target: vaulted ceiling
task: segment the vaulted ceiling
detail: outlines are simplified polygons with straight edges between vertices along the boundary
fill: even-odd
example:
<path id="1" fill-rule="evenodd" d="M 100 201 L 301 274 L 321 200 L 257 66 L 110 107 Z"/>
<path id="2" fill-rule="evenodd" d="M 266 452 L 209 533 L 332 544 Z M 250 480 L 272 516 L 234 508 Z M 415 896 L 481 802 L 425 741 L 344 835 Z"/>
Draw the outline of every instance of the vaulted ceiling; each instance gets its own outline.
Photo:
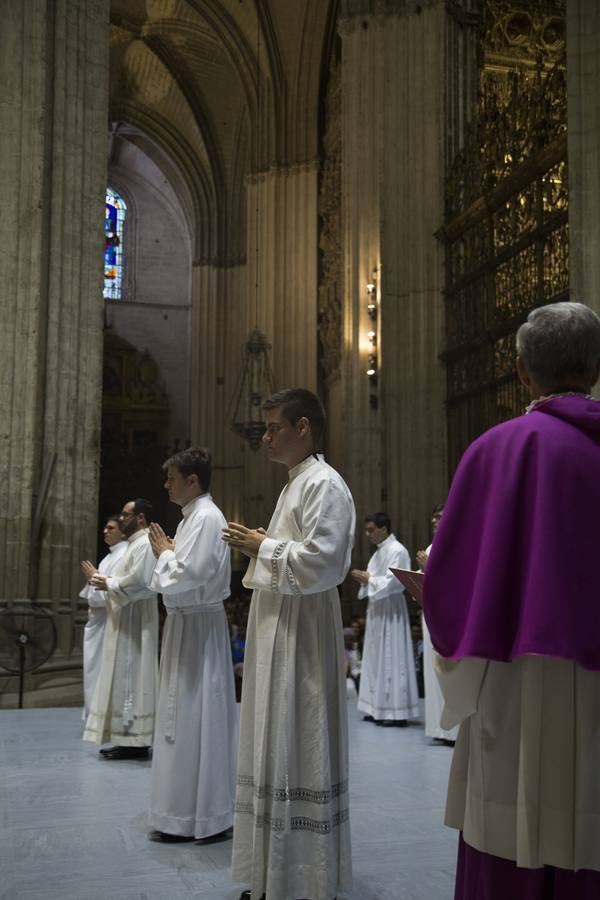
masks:
<path id="1" fill-rule="evenodd" d="M 111 94 L 110 115 L 113 131 L 136 142 L 146 141 L 146 152 L 156 147 L 156 163 L 164 167 L 165 159 L 170 159 L 177 170 L 181 200 L 190 221 L 196 259 L 224 264 L 242 258 L 245 251 L 245 203 L 244 178 L 251 173 L 308 162 L 318 156 L 319 103 L 323 66 L 328 64 L 328 50 L 335 24 L 337 0 L 111 0 Z"/>

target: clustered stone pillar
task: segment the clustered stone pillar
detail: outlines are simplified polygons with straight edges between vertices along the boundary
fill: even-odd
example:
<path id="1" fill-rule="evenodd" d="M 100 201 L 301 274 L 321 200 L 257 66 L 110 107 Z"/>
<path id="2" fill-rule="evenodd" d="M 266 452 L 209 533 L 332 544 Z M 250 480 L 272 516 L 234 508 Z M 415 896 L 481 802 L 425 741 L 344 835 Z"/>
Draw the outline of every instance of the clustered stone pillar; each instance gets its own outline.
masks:
<path id="1" fill-rule="evenodd" d="M 107 127 L 109 0 L 52 0 L 30 0 L 26 3 L 4 3 L 0 42 L 1 90 L 0 123 L 3 140 L 0 168 L 4 213 L 0 224 L 4 310 L 0 335 L 2 499 L 0 506 L 0 602 L 34 598 L 59 613 L 59 657 L 70 655 L 77 595 L 81 585 L 79 559 L 95 555 L 101 395 L 103 206 L 106 176 L 106 131 Z"/>
<path id="2" fill-rule="evenodd" d="M 464 45 L 454 40 L 456 25 L 443 0 L 394 2 L 369 0 L 344 0 L 339 27 L 342 38 L 342 162 L 344 254 L 345 259 L 343 379 L 348 440 L 345 461 L 337 463 L 347 473 L 360 515 L 386 508 L 398 537 L 413 551 L 428 542 L 431 507 L 443 499 L 447 485 L 446 452 L 445 372 L 439 357 L 444 348 L 443 251 L 434 234 L 444 222 L 444 181 L 451 119 L 458 118 L 458 104 L 448 80 L 448 72 L 465 61 L 457 57 Z M 372 408 L 367 370 L 369 320 L 366 283 L 376 280 L 379 314 L 377 410 Z M 368 548 L 358 545 L 364 557 Z"/>
<path id="3" fill-rule="evenodd" d="M 600 244 L 600 6 L 587 0 L 567 0 L 567 63 L 569 194 L 569 259 L 571 300 L 584 302 L 600 313 L 600 259 L 598 251 Z"/>
<path id="4" fill-rule="evenodd" d="M 193 274 L 193 359 L 192 384 L 198 384 L 198 394 L 192 402 L 192 440 L 210 441 L 215 459 L 214 492 L 228 517 L 252 525 L 266 526 L 287 475 L 283 466 L 270 464 L 263 452 L 253 450 L 231 430 L 231 418 L 243 360 L 244 346 L 251 331 L 257 328 L 267 337 L 276 388 L 300 386 L 315 390 L 317 377 L 317 307 L 316 303 L 317 263 L 317 163 L 305 163 L 263 172 L 248 178 L 246 199 L 247 239 L 245 260 L 234 266 L 196 265 Z"/>

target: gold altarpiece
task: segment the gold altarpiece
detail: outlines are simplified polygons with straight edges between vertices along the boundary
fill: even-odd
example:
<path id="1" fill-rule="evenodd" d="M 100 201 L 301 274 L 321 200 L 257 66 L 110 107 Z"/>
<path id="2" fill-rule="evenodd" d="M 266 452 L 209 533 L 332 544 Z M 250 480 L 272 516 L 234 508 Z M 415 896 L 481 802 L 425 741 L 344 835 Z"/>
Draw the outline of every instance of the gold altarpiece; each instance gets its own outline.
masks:
<path id="1" fill-rule="evenodd" d="M 564 2 L 537 1 L 529 4 L 487 0 L 480 22 L 479 53 L 479 85 L 476 115 L 467 129 L 463 147 L 449 167 L 446 180 L 445 221 L 438 235 L 445 245 L 446 366 L 447 383 L 448 468 L 450 476 L 466 446 L 485 429 L 522 413 L 528 399 L 514 369 L 516 331 L 533 307 L 568 299 L 569 275 L 567 135 Z"/>

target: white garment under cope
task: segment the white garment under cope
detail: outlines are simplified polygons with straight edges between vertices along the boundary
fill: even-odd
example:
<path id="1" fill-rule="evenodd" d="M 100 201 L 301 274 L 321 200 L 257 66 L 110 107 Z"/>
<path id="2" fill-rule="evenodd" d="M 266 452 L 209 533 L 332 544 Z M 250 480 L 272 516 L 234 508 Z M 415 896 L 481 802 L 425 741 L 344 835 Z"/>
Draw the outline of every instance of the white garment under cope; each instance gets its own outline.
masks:
<path id="1" fill-rule="evenodd" d="M 358 709 L 377 720 L 404 720 L 417 717 L 419 713 L 419 700 L 410 622 L 403 587 L 390 570 L 391 567 L 410 569 L 410 557 L 407 550 L 392 534 L 379 544 L 368 562 L 369 583 L 360 588 L 358 596 L 363 599 L 368 597 L 368 603 L 359 694 Z"/>
<path id="2" fill-rule="evenodd" d="M 175 536 L 175 550 L 167 550 L 160 555 L 152 576 L 151 587 L 161 594 L 168 614 L 163 633 L 158 706 L 152 769 L 152 789 L 148 824 L 153 828 L 170 834 L 205 838 L 232 826 L 235 785 L 235 766 L 237 751 L 237 717 L 232 658 L 228 624 L 223 603 L 230 593 L 230 550 L 221 538 L 226 519 L 208 494 L 194 499 L 182 509 L 183 517 Z"/>
<path id="3" fill-rule="evenodd" d="M 442 728 L 441 723 L 444 701 L 434 664 L 435 652 L 432 645 L 430 634 L 423 616 L 421 615 L 423 640 L 423 667 L 425 698 L 425 733 L 427 737 L 445 740 L 455 741 L 458 733 L 458 726 L 448 729 Z M 429 556 L 432 544 L 424 551 Z"/>
<path id="4" fill-rule="evenodd" d="M 158 674 L 158 603 L 156 593 L 148 588 L 155 561 L 148 539 L 148 529 L 140 529 L 129 538 L 127 550 L 119 562 L 116 573 L 107 577 L 107 619 L 100 672 L 93 695 L 83 739 L 99 743 L 110 742 L 118 746 L 150 746 L 153 740 Z"/>
<path id="5" fill-rule="evenodd" d="M 338 587 L 349 569 L 355 522 L 354 506 L 350 492 L 338 473 L 321 460 L 311 456 L 289 471 L 289 480 L 279 499 L 257 559 L 251 561 L 243 584 L 254 589 L 249 618 L 244 666 L 233 857 L 233 878 L 250 886 L 253 898 L 265 895 L 276 900 L 331 900 L 351 884 L 351 859 L 348 798 L 348 753 L 344 647 Z"/>
<path id="6" fill-rule="evenodd" d="M 106 593 L 95 589 L 91 584 L 87 583 L 78 596 L 86 600 L 90 609 L 87 621 L 84 629 L 83 648 L 84 719 L 88 715 L 95 686 L 100 670 L 103 644 L 106 621 Z M 128 542 L 124 540 L 109 547 L 109 553 L 105 555 L 98 565 L 97 571 L 102 575 L 108 576 L 115 572 L 121 559 L 127 550 Z"/>
<path id="7" fill-rule="evenodd" d="M 600 872 L 600 672 L 587 670 L 570 661 L 540 656 L 525 656 L 508 663 L 469 658 L 456 662 L 436 655 L 436 668 L 446 703 L 442 723 L 446 727 L 461 723 L 450 772 L 445 824 L 463 831 L 464 840 L 477 850 L 516 862 L 519 867 L 538 868 L 545 865 L 574 870 L 582 868 Z"/>

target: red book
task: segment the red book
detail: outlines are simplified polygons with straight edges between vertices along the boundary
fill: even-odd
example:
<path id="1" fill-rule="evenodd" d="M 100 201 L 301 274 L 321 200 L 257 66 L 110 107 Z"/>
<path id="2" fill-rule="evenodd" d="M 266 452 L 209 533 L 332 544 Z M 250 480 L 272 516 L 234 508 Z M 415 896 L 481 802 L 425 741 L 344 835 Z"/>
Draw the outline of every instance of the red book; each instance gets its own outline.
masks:
<path id="1" fill-rule="evenodd" d="M 424 573 L 422 572 L 396 568 L 391 568 L 390 570 L 414 599 L 418 605 L 422 607 Z"/>

